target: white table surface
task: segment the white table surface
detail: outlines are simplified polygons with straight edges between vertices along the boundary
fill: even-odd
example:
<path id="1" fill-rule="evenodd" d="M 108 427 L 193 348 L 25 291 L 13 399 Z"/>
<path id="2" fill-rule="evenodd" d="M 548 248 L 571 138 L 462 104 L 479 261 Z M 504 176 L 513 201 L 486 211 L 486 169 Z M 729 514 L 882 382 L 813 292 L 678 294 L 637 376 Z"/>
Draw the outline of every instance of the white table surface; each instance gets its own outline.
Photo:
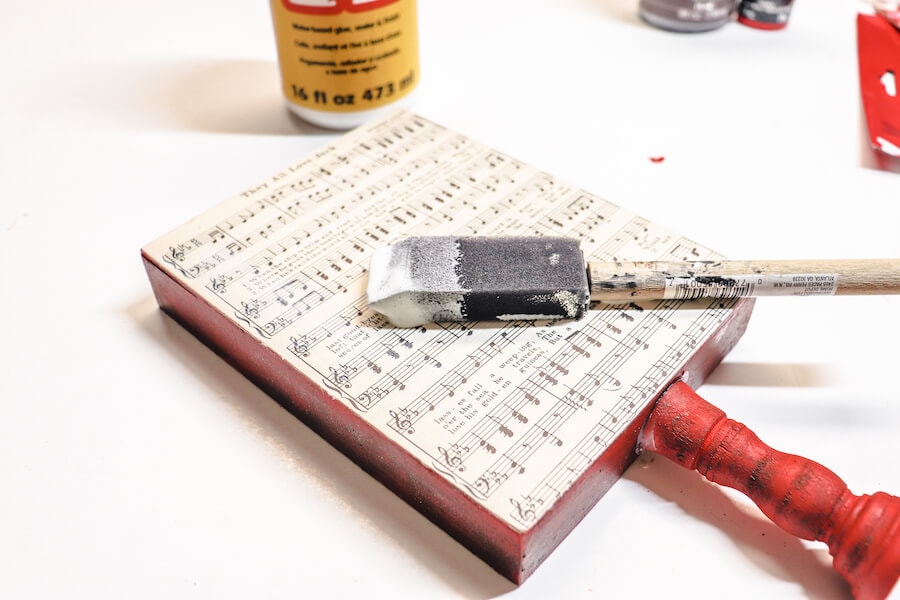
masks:
<path id="1" fill-rule="evenodd" d="M 269 10 L 265 2 L 87 1 L 5 2 L 0 7 L 0 310 L 5 328 L 0 357 L 0 598 L 621 598 L 625 597 L 846 598 L 849 590 L 833 572 L 824 545 L 796 540 L 769 524 L 749 501 L 659 459 L 641 458 L 533 576 L 519 588 L 505 580 L 343 457 L 158 310 L 138 256 L 142 245 L 338 136 L 288 117 L 281 101 Z M 878 170 L 865 145 L 857 78 L 854 3 L 844 0 L 799 1 L 786 31 L 763 33 L 734 23 L 709 34 L 677 35 L 648 27 L 637 18 L 637 0 L 573 0 L 500 2 L 423 0 L 419 6 L 422 78 L 412 109 L 736 258 L 839 258 L 900 257 L 900 175 Z M 900 492 L 900 396 L 897 386 L 900 297 L 760 299 L 745 337 L 699 391 L 775 448 L 813 458 L 840 474 L 855 493 Z"/>

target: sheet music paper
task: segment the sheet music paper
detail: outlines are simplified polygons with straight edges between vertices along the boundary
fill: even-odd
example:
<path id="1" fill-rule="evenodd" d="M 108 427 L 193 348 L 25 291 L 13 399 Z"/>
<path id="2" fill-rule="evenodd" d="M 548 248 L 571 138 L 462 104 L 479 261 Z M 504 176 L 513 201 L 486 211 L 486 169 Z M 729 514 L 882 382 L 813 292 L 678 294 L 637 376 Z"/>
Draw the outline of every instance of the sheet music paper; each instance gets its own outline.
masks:
<path id="1" fill-rule="evenodd" d="M 660 391 L 727 316 L 734 301 L 706 301 L 687 308 L 673 299 L 643 306 L 595 306 L 579 321 L 437 324 L 411 329 L 396 329 L 367 307 L 365 293 L 369 257 L 373 249 L 411 235 L 562 235 L 580 238 L 587 258 L 676 260 L 719 258 L 712 252 L 618 206 L 420 116 L 403 112 L 354 131 L 146 246 L 143 251 L 184 285 L 218 309 L 384 434 L 516 530 L 528 530 Z"/>

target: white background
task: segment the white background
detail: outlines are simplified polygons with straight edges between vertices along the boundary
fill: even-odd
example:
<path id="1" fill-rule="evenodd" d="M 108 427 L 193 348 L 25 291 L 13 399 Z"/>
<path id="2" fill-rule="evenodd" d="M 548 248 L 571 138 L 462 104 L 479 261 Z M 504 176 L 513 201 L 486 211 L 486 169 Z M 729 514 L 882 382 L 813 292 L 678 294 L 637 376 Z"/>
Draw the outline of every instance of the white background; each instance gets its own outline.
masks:
<path id="1" fill-rule="evenodd" d="M 798 541 L 769 524 L 749 502 L 661 459 L 641 458 L 533 576 L 517 589 L 300 424 L 157 309 L 139 259 L 141 245 L 320 147 L 338 135 L 291 119 L 282 106 L 269 8 L 263 2 L 91 1 L 4 2 L 0 10 L 0 304 L 0 597 L 5 598 L 611 598 L 630 597 L 847 598 L 823 545 Z M 900 257 L 900 175 L 878 170 L 865 144 L 856 68 L 855 3 L 844 0 L 800 1 L 786 31 L 764 32 L 733 24 L 708 34 L 672 34 L 647 26 L 637 18 L 637 0 L 522 0 L 508 2 L 422 0 L 419 6 L 422 80 L 412 109 L 738 259 Z M 855 493 L 900 492 L 900 394 L 897 390 L 900 297 L 759 299 L 749 330 L 700 393 L 777 448 L 819 460 L 844 478 Z"/>

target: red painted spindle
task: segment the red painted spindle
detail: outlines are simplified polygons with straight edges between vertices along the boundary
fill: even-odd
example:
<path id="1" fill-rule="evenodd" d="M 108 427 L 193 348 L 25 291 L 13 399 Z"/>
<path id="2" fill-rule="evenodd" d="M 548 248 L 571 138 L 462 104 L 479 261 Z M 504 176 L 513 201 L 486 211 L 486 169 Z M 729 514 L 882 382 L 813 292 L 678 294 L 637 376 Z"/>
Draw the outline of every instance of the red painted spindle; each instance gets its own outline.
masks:
<path id="1" fill-rule="evenodd" d="M 825 542 L 834 560 L 834 567 L 850 584 L 854 596 L 859 600 L 884 600 L 900 578 L 900 498 L 881 492 L 870 495 L 855 496 L 838 476 L 820 464 L 798 456 L 782 453 L 769 447 L 744 425 L 726 417 L 724 412 L 699 397 L 686 383 L 679 381 L 672 385 L 659 399 L 640 435 L 639 447 L 662 455 L 690 469 L 696 469 L 709 480 L 738 490 L 748 496 L 776 525 L 800 538 Z"/>

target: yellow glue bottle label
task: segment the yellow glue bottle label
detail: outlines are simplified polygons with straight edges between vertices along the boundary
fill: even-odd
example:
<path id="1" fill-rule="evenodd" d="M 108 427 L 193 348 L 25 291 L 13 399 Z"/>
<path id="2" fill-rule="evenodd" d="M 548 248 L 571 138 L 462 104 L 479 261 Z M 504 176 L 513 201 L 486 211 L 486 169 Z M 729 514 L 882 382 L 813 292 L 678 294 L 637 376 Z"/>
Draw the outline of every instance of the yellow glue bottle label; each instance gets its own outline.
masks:
<path id="1" fill-rule="evenodd" d="M 363 117 L 408 95 L 418 83 L 419 65 L 416 0 L 270 0 L 281 72 L 283 92 L 290 108 L 302 117 L 322 125 L 335 127 L 356 126 L 355 113 Z"/>

